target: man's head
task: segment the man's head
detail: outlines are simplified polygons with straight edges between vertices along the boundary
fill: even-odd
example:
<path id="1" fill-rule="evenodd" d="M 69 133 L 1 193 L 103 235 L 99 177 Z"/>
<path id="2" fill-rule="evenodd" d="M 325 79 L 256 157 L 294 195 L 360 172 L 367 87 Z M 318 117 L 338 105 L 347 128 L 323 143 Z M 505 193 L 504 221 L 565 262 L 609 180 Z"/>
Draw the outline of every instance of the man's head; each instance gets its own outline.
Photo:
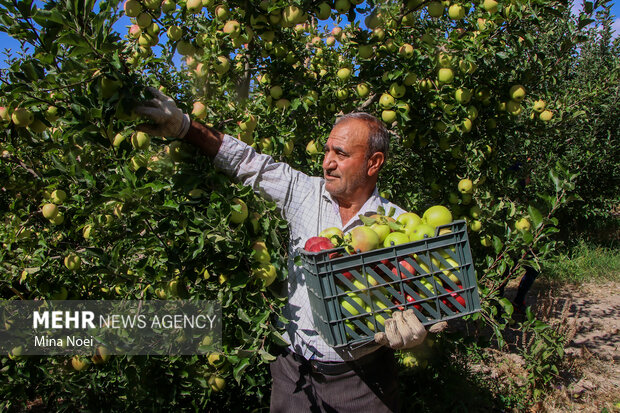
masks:
<path id="1" fill-rule="evenodd" d="M 326 190 L 333 196 L 342 200 L 351 200 L 356 198 L 370 195 L 376 184 L 379 171 L 386 159 L 389 146 L 389 134 L 383 124 L 374 116 L 364 113 L 352 113 L 339 118 L 331 132 L 325 147 L 325 157 L 323 163 L 324 177 L 326 181 Z"/>

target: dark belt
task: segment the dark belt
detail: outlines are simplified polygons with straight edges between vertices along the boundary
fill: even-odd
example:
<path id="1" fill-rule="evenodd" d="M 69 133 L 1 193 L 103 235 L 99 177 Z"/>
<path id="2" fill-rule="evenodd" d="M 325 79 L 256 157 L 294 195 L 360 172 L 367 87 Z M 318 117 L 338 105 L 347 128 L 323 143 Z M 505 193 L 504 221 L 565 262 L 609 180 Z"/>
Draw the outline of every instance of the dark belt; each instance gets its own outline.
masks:
<path id="1" fill-rule="evenodd" d="M 311 372 L 330 376 L 343 374 L 363 367 L 376 361 L 387 351 L 390 351 L 386 347 L 382 347 L 377 350 L 359 359 L 353 361 L 333 362 L 325 362 L 313 359 L 308 360 L 303 356 L 291 351 L 289 348 L 285 348 L 282 352 L 286 355 L 291 355 L 294 360 L 303 365 L 310 368 Z"/>

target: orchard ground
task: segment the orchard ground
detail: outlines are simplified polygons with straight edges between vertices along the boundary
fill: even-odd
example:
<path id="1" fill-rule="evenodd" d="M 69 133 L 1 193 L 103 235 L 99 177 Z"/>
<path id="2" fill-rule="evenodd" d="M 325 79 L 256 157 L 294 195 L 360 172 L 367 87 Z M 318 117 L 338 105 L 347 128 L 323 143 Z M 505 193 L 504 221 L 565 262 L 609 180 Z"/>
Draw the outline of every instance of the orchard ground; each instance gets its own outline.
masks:
<path id="1" fill-rule="evenodd" d="M 617 405 L 620 399 L 620 320 L 617 316 L 620 312 L 620 281 L 589 282 L 580 285 L 551 283 L 547 280 L 542 280 L 535 283 L 526 301 L 542 319 L 551 325 L 562 323 L 568 326 L 568 335 L 572 337 L 565 348 L 565 357 L 557 382 L 546 393 L 543 400 L 534 406 L 535 411 L 558 412 L 602 412 L 606 408 L 608 412 L 620 411 Z M 524 380 L 523 358 L 512 352 L 504 353 L 489 349 L 490 363 L 477 364 L 473 367 L 491 378 L 502 381 L 515 380 Z M 507 296 L 511 297 L 516 293 L 517 283 L 513 282 L 507 287 Z"/>

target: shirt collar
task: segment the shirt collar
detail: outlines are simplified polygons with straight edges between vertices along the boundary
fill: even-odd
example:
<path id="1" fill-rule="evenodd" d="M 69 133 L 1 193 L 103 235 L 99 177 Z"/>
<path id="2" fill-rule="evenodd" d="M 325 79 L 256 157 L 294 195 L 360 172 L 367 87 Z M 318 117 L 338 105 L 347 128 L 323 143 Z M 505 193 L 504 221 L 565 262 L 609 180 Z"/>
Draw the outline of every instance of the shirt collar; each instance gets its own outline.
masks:
<path id="1" fill-rule="evenodd" d="M 360 222 L 359 215 L 364 215 L 368 212 L 376 212 L 376 208 L 380 202 L 379 203 L 380 197 L 377 186 L 376 185 L 372 193 L 358 212 L 355 217 L 354 217 L 342 227 L 343 231 L 346 231 L 346 229 L 353 226 L 357 223 Z M 327 192 L 324 185 L 322 191 L 322 197 L 326 200 L 331 203 L 338 217 L 340 217 L 338 201 L 334 199 L 328 191 Z"/>

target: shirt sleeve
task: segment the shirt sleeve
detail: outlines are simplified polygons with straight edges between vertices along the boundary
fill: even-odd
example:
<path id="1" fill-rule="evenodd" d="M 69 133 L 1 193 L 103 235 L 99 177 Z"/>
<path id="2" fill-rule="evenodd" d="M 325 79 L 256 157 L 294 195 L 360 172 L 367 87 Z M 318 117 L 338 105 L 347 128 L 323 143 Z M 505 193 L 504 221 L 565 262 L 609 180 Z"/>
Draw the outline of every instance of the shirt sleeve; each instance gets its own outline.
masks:
<path id="1" fill-rule="evenodd" d="M 304 199 L 313 188 L 312 178 L 282 162 L 276 162 L 271 156 L 257 153 L 254 148 L 226 134 L 214 161 L 215 166 L 238 181 L 251 188 L 262 197 L 275 203 L 284 218 L 290 221 L 298 210 L 295 206 L 303 203 Z"/>

